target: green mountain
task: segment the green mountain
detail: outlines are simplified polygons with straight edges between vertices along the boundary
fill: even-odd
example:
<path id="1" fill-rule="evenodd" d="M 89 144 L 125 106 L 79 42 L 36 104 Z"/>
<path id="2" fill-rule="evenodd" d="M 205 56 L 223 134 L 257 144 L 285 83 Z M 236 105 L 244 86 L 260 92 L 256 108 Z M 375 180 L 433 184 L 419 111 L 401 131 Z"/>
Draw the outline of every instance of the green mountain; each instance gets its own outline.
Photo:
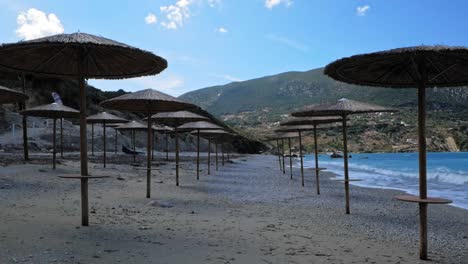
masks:
<path id="1" fill-rule="evenodd" d="M 180 98 L 197 104 L 217 116 L 231 125 L 250 131 L 251 135 L 259 135 L 270 132 L 275 123 L 285 118 L 288 113 L 307 105 L 332 101 L 342 98 L 346 98 L 400 108 L 401 112 L 393 116 L 390 126 L 403 126 L 395 130 L 395 137 L 409 134 L 404 142 L 395 142 L 405 150 L 413 150 L 415 146 L 406 143 L 414 141 L 411 135 L 415 130 L 415 125 L 417 98 L 415 89 L 393 89 L 356 86 L 335 81 L 323 74 L 323 68 L 302 72 L 288 72 L 241 82 L 234 82 L 226 85 L 210 87 L 183 94 Z M 427 91 L 428 110 L 428 124 L 435 124 L 435 128 L 440 130 L 433 141 L 441 143 L 433 146 L 433 150 L 449 150 L 453 147 L 445 141 L 452 141 L 448 138 L 455 138 L 455 142 L 463 149 L 468 148 L 468 141 L 464 136 L 464 126 L 463 121 L 467 120 L 468 89 L 458 88 L 434 88 Z M 391 151 L 382 144 L 374 147 L 358 146 L 356 150 L 383 151 Z M 371 114 L 357 130 L 370 132 L 365 128 L 366 122 L 379 122 Z M 377 134 L 385 131 L 377 129 Z"/>

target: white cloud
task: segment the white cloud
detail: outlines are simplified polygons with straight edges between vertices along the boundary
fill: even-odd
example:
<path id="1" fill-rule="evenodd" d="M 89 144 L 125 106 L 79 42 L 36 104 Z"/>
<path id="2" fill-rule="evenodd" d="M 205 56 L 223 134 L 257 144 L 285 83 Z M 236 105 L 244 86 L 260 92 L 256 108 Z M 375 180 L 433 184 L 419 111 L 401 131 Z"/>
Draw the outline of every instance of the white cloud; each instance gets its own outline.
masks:
<path id="1" fill-rule="evenodd" d="M 219 27 L 217 31 L 220 33 L 228 33 L 229 32 L 228 29 L 227 29 L 223 27 Z"/>
<path id="2" fill-rule="evenodd" d="M 208 0 L 208 5 L 213 8 L 217 6 L 220 6 L 222 1 L 220 0 Z"/>
<path id="3" fill-rule="evenodd" d="M 276 6 L 280 4 L 284 4 L 287 7 L 291 6 L 293 4 L 293 0 L 265 0 L 265 7 L 268 7 L 266 8 L 271 9 Z"/>
<path id="4" fill-rule="evenodd" d="M 166 6 L 160 6 L 160 10 L 162 14 L 165 14 L 166 20 L 161 22 L 162 26 L 168 29 L 175 29 L 179 28 L 183 26 L 186 20 L 187 20 L 191 17 L 191 13 L 189 7 L 194 1 L 192 0 L 178 0 L 175 4 Z"/>
<path id="5" fill-rule="evenodd" d="M 244 81 L 240 78 L 229 75 L 225 74 L 227 75 L 223 75 L 223 78 L 229 81 L 235 82 L 239 82 Z"/>
<path id="6" fill-rule="evenodd" d="M 303 52 L 307 52 L 309 51 L 309 47 L 305 44 L 289 38 L 272 34 L 268 34 L 267 36 L 266 34 L 266 38 L 270 40 L 281 44 L 289 47 Z"/>
<path id="7" fill-rule="evenodd" d="M 44 12 L 34 8 L 30 8 L 25 12 L 21 12 L 17 17 L 17 23 L 18 27 L 16 30 L 16 35 L 21 38 L 25 40 L 29 40 L 48 36 L 58 34 L 64 33 L 64 28 L 57 16 L 53 13 L 48 14 L 48 15 Z"/>
<path id="8" fill-rule="evenodd" d="M 363 6 L 359 6 L 356 8 L 356 12 L 358 16 L 365 16 L 368 11 L 369 11 L 370 7 L 369 5 L 365 5 Z"/>
<path id="9" fill-rule="evenodd" d="M 183 77 L 169 72 L 164 72 L 156 76 L 151 76 L 128 79 L 120 80 L 90 80 L 89 83 L 94 86 L 100 89 L 107 91 L 114 91 L 122 89 L 128 92 L 134 92 L 140 90 L 151 88 L 174 96 L 178 96 L 186 92 L 185 81 Z"/>
<path id="10" fill-rule="evenodd" d="M 146 25 L 147 24 L 153 24 L 157 23 L 157 19 L 156 15 L 152 14 L 154 13 L 149 13 L 145 18 Z"/>

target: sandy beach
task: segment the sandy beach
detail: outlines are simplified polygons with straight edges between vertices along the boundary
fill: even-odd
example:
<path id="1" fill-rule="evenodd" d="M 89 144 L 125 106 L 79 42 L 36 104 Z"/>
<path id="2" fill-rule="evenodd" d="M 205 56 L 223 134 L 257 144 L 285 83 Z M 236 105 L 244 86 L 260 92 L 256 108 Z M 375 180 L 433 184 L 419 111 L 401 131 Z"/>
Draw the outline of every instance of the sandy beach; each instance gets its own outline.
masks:
<path id="1" fill-rule="evenodd" d="M 98 157 L 91 157 L 90 172 L 94 175 L 110 175 L 109 179 L 91 180 L 89 185 L 90 205 L 90 227 L 80 227 L 80 205 L 79 180 L 58 179 L 58 175 L 79 172 L 78 154 L 67 154 L 54 172 L 48 164 L 50 157 L 33 155 L 33 161 L 25 164 L 13 160 L 22 160 L 19 156 L 2 154 L 0 172 L 0 263 L 429 263 L 418 260 L 418 205 L 399 202 L 392 199 L 400 191 L 351 187 L 351 215 L 344 215 L 344 193 L 342 183 L 331 181 L 331 173 L 322 173 L 320 197 L 315 192 L 315 180 L 310 169 L 306 169 L 306 186 L 301 188 L 299 169 L 294 167 L 294 178 L 290 181 L 288 171 L 284 176 L 279 170 L 276 156 L 252 155 L 239 156 L 217 170 L 213 164 L 211 175 L 206 175 L 206 164 L 203 158 L 200 181 L 196 181 L 193 156 L 184 154 L 180 187 L 175 187 L 174 163 L 161 161 L 164 154 L 160 153 L 154 163 L 160 170 L 153 171 L 153 198 L 145 198 L 145 173 L 130 166 L 131 157 L 109 154 L 108 169 L 103 169 Z M 468 211 L 447 205 L 429 206 L 429 247 L 431 263 L 468 263 Z"/>

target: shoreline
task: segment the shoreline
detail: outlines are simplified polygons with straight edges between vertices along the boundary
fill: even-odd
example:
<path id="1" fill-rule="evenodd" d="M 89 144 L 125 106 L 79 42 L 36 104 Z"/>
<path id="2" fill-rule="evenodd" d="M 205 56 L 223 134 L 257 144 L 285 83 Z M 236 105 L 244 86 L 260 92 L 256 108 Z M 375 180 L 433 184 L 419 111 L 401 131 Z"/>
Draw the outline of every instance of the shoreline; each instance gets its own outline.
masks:
<path id="1" fill-rule="evenodd" d="M 48 159 L 32 164 L 19 163 L 0 168 L 0 209 L 2 213 L 0 229 L 0 263 L 30 262 L 37 263 L 286 263 L 383 263 L 428 263 L 419 260 L 417 254 L 417 206 L 390 200 L 398 191 L 351 186 L 351 215 L 344 215 L 344 198 L 342 184 L 330 180 L 332 173 L 323 173 L 321 179 L 321 196 L 315 194 L 315 177 L 310 169 L 306 170 L 306 187 L 300 187 L 299 169 L 294 168 L 293 180 L 289 180 L 289 171 L 284 175 L 279 171 L 277 157 L 269 155 L 240 155 L 217 171 L 212 164 L 212 175 L 206 175 L 206 163 L 202 163 L 200 181 L 195 180 L 193 156 L 184 156 L 185 169 L 181 171 L 181 186 L 176 188 L 171 163 L 155 161 L 161 170 L 152 174 L 153 198 L 144 199 L 145 181 L 144 173 L 136 171 L 124 163 L 130 156 L 123 156 L 105 170 L 97 163 L 90 163 L 90 170 L 99 174 L 110 174 L 112 178 L 90 182 L 90 227 L 79 227 L 79 181 L 57 179 L 56 175 L 78 171 L 79 163 L 74 160 L 62 160 L 56 172 L 44 164 Z M 468 230 L 468 211 L 448 206 L 431 206 L 429 210 L 429 251 L 434 263 L 460 263 L 467 258 Z"/>

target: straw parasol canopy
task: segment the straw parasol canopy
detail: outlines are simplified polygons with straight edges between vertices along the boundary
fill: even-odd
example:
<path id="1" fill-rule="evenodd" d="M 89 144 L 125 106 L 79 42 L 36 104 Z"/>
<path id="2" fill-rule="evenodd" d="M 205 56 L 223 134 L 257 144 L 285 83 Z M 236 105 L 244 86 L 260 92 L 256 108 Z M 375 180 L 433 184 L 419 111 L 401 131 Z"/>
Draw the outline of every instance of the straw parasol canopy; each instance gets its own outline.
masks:
<path id="1" fill-rule="evenodd" d="M 209 144 L 208 159 L 208 175 L 210 175 L 211 171 L 211 145 L 212 141 L 215 141 L 215 152 L 216 170 L 218 170 L 218 146 L 219 140 L 221 140 L 226 137 L 233 135 L 232 134 L 222 129 L 216 129 L 212 130 L 200 130 L 192 131 L 191 134 L 195 134 L 198 135 L 203 138 L 207 139 Z"/>
<path id="2" fill-rule="evenodd" d="M 129 121 L 125 119 L 108 113 L 106 112 L 102 112 L 95 115 L 87 117 L 87 123 L 103 123 L 108 125 L 109 124 L 116 124 L 128 122 Z"/>
<path id="3" fill-rule="evenodd" d="M 158 74 L 167 67 L 167 61 L 164 59 L 149 52 L 109 39 L 99 36 L 79 32 L 70 34 L 60 34 L 32 40 L 9 44 L 4 44 L 0 46 L 0 67 L 19 72 L 56 78 L 69 79 L 74 79 L 84 77 L 90 79 L 118 79 L 152 75 Z M 77 70 L 81 67 L 81 71 Z"/>
<path id="4" fill-rule="evenodd" d="M 106 112 L 102 112 L 95 115 L 91 116 L 87 118 L 87 123 L 91 123 L 94 127 L 94 124 L 98 123 L 102 123 L 103 127 L 103 146 L 104 144 L 103 151 L 103 166 L 105 169 L 106 165 L 106 151 L 107 153 L 106 146 L 107 148 L 106 141 L 106 124 L 114 123 L 115 124 L 123 123 L 129 121 L 127 120 L 119 117 L 108 113 Z M 94 150 L 94 134 L 93 132 L 92 135 L 92 147 Z M 93 131 L 94 132 L 94 128 Z"/>
<path id="5" fill-rule="evenodd" d="M 427 192 L 426 136 L 426 93 L 425 89 L 435 87 L 462 87 L 468 85 L 468 47 L 438 46 L 415 46 L 359 55 L 341 59 L 326 66 L 325 74 L 338 81 L 366 86 L 397 88 L 417 88 L 418 98 L 418 130 L 419 152 L 419 196 L 410 196 L 396 197 L 400 200 L 419 203 L 420 231 L 420 259 L 427 260 L 427 205 L 431 203 L 450 203 L 450 200 L 428 197 Z"/>
<path id="6" fill-rule="evenodd" d="M 320 181 L 319 172 L 325 168 L 319 168 L 318 155 L 317 126 L 321 124 L 328 124 L 333 123 L 340 122 L 344 119 L 339 116 L 318 116 L 316 117 L 292 118 L 279 123 L 281 127 L 276 131 L 281 131 L 285 132 L 292 131 L 306 131 L 313 130 L 314 136 L 314 145 L 315 163 L 316 185 L 317 190 L 317 194 L 320 195 Z"/>
<path id="7" fill-rule="evenodd" d="M 151 89 L 143 90 L 127 94 L 101 102 L 100 105 L 105 108 L 123 111 L 138 112 L 148 113 L 149 112 L 155 113 L 160 112 L 174 111 L 190 109 L 195 109 L 199 107 L 190 103 L 185 102 L 179 99 L 161 92 Z"/>
<path id="8" fill-rule="evenodd" d="M 308 107 L 296 112 L 293 112 L 291 115 L 295 117 L 328 116 L 346 116 L 352 114 L 374 113 L 377 112 L 394 112 L 398 110 L 372 104 L 366 103 L 348 99 L 343 98 L 335 102 L 327 103 L 323 104 L 315 105 Z"/>
<path id="9" fill-rule="evenodd" d="M 80 112 L 78 110 L 56 103 L 50 103 L 52 104 L 48 104 L 35 107 L 25 110 L 21 111 L 20 114 L 27 116 L 31 116 L 48 118 L 52 119 L 67 118 L 79 118 L 79 116 Z"/>
<path id="10" fill-rule="evenodd" d="M 353 114 L 373 113 L 380 112 L 394 112 L 398 110 L 372 104 L 360 102 L 343 98 L 336 102 L 320 104 L 307 107 L 300 111 L 290 114 L 295 117 L 303 117 L 326 116 L 342 116 L 342 121 L 343 144 L 344 176 L 345 200 L 346 204 L 345 206 L 346 214 L 350 214 L 349 189 L 349 182 L 353 180 L 349 179 L 348 161 L 347 138 L 347 116 Z"/>
<path id="11" fill-rule="evenodd" d="M 174 130 L 174 129 L 168 126 L 160 125 L 153 125 L 152 128 L 154 131 L 161 133 L 166 133 Z"/>
<path id="12" fill-rule="evenodd" d="M 202 116 L 189 111 L 177 111 L 175 112 L 161 112 L 151 116 L 151 119 L 157 123 L 160 123 L 176 128 L 177 131 L 177 127 L 189 122 L 206 121 L 210 119 L 207 117 Z"/>
<path id="13" fill-rule="evenodd" d="M 102 37 L 84 33 L 74 33 L 72 34 L 61 34 L 38 39 L 9 44 L 0 45 L 0 69 L 2 69 L 35 75 L 56 78 L 74 79 L 78 80 L 80 107 L 80 157 L 81 161 L 80 176 L 65 176 L 61 178 L 80 179 L 81 183 L 82 217 L 82 226 L 89 226 L 88 200 L 88 178 L 99 178 L 103 176 L 89 176 L 88 171 L 86 120 L 86 98 L 85 79 L 119 79 L 153 75 L 158 74 L 168 66 L 166 60 L 149 52 L 138 49 L 125 44 Z"/>
<path id="14" fill-rule="evenodd" d="M 152 124 L 151 117 L 153 113 L 164 111 L 173 111 L 195 109 L 199 107 L 183 101 L 179 99 L 152 89 L 146 89 L 107 100 L 101 103 L 101 106 L 107 108 L 124 111 L 143 112 L 147 114 L 147 188 L 146 197 L 151 198 L 151 174 L 152 144 L 153 146 Z"/>
<path id="15" fill-rule="evenodd" d="M 209 120 L 209 118 L 199 115 L 189 111 L 177 111 L 175 112 L 161 112 L 154 115 L 149 118 L 157 123 L 164 124 L 169 126 L 174 127 L 174 131 L 170 132 L 175 134 L 176 151 L 176 186 L 179 186 L 179 146 L 178 133 L 179 135 L 178 127 L 185 123 L 201 121 L 205 121 Z"/>
<path id="16" fill-rule="evenodd" d="M 180 131 L 191 131 L 196 130 L 197 138 L 197 172 L 196 177 L 197 175 L 197 180 L 199 180 L 199 174 L 200 148 L 200 131 L 203 130 L 223 130 L 223 128 L 219 126 L 206 121 L 196 121 L 198 122 L 193 122 L 187 123 L 176 128 Z"/>
<path id="17" fill-rule="evenodd" d="M 25 94 L 8 88 L 1 86 L 0 87 L 0 104 L 12 103 L 17 102 L 21 102 L 27 100 L 29 97 Z"/>
<path id="18" fill-rule="evenodd" d="M 146 131 L 147 129 L 147 127 L 143 124 L 134 120 L 116 127 L 116 129 L 123 131 Z"/>
<path id="19" fill-rule="evenodd" d="M 19 113 L 25 116 L 31 116 L 48 118 L 53 119 L 53 169 L 56 169 L 56 123 L 57 119 L 66 118 L 79 118 L 80 112 L 72 108 L 65 106 L 62 104 L 54 103 L 39 106 L 24 110 Z"/>

